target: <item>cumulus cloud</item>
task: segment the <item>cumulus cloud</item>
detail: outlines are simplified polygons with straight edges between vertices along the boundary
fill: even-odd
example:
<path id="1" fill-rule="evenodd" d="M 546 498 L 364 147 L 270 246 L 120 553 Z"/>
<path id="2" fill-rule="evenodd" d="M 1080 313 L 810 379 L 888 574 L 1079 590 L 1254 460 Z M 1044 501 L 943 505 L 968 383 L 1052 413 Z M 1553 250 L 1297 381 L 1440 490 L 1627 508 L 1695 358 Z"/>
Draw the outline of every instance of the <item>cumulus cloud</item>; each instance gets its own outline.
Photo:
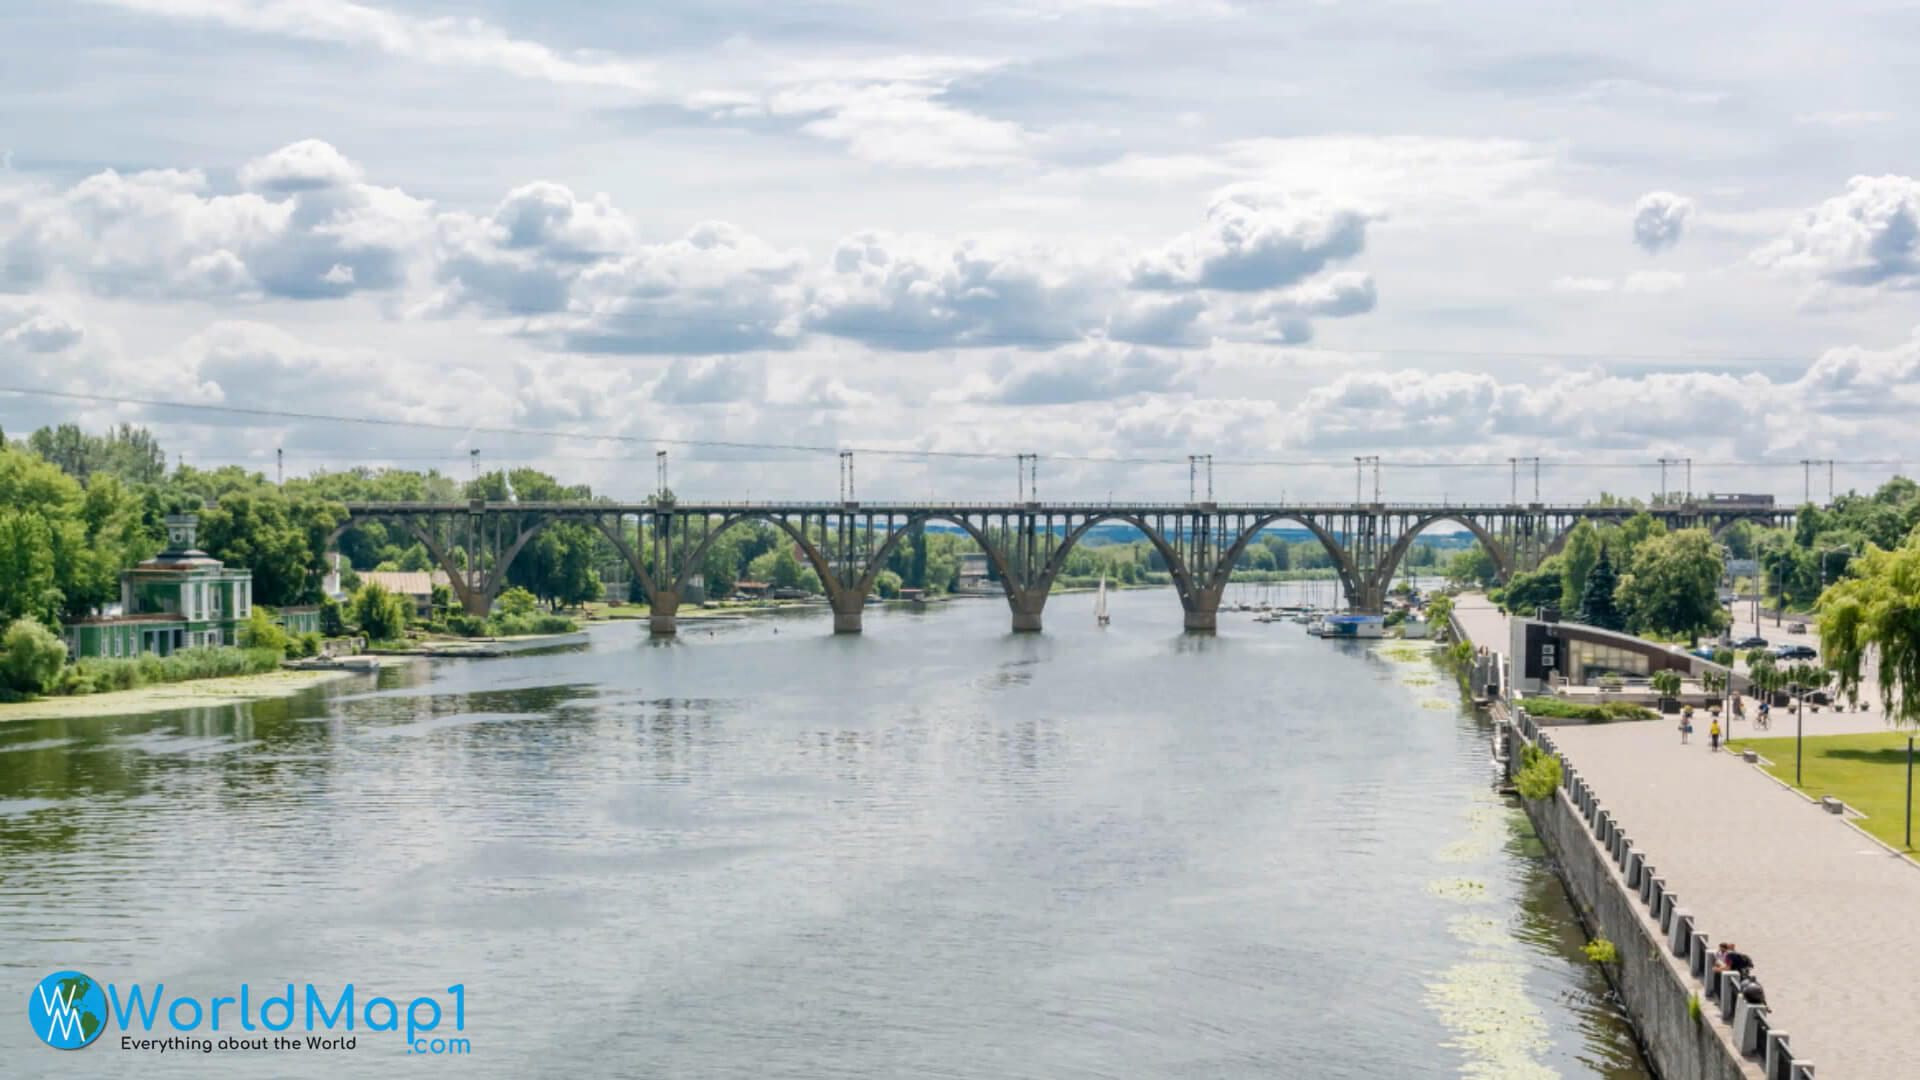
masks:
<path id="1" fill-rule="evenodd" d="M 1690 200 L 1670 192 L 1656 191 L 1642 196 L 1636 204 L 1633 222 L 1633 236 L 1635 244 L 1649 253 L 1656 253 L 1670 249 L 1678 244 L 1694 208 Z"/>
<path id="2" fill-rule="evenodd" d="M 247 163 L 239 172 L 249 191 L 225 195 L 207 194 L 207 179 L 198 171 L 154 170 L 123 175 L 109 169 L 58 193 L 43 190 L 14 194 L 0 220 L 0 250 L 5 250 L 8 276 L 18 288 L 39 286 L 56 273 L 67 273 L 99 293 L 155 298 L 224 297 L 334 298 L 365 290 L 384 290 L 399 287 L 429 230 L 430 206 L 399 191 L 360 182 L 360 168 L 326 144 L 308 140 Z"/>
<path id="3" fill-rule="evenodd" d="M 766 107 L 770 116 L 800 119 L 802 133 L 844 143 L 854 156 L 880 164 L 924 168 L 958 168 L 1006 164 L 1023 158 L 1033 137 L 1017 124 L 980 115 L 939 100 L 946 91 L 945 81 L 898 81 L 861 84 L 844 82 L 813 83 L 780 89 L 769 96 Z"/>
<path id="4" fill-rule="evenodd" d="M 1803 213 L 1782 236 L 1753 254 L 1754 262 L 1767 268 L 1809 274 L 1827 283 L 1849 287 L 1920 288 L 1920 180 L 1905 176 L 1886 175 L 1877 177 L 1857 176 L 1849 180 L 1845 192 Z"/>
<path id="5" fill-rule="evenodd" d="M 1874 350 L 1855 345 L 1826 350 L 1791 387 L 1807 407 L 1820 412 L 1847 414 L 1877 414 L 1909 416 L 1920 402 L 1920 329 L 1910 340 L 1886 350 Z"/>
<path id="6" fill-rule="evenodd" d="M 1169 243 L 1162 251 L 1136 260 L 1129 277 L 1133 288 L 1162 290 L 1195 288 L 1247 292 L 1293 286 L 1325 268 L 1330 262 L 1352 257 L 1365 248 L 1366 214 L 1317 198 L 1290 196 L 1262 188 L 1231 189 L 1214 199 L 1207 211 L 1206 225 Z"/>
<path id="7" fill-rule="evenodd" d="M 85 336 L 85 329 L 70 312 L 40 302 L 23 300 L 17 301 L 0 298 L 0 356 L 12 352 L 45 354 L 63 351 L 79 343 Z"/>
<path id="8" fill-rule="evenodd" d="M 807 328 L 884 348 L 910 351 L 971 345 L 1046 345 L 1075 340 L 1102 319 L 1099 278 L 1092 271 L 1066 263 L 1056 252 L 976 241 L 950 246 L 928 238 L 866 231 L 841 242 L 817 283 L 804 317 Z"/>

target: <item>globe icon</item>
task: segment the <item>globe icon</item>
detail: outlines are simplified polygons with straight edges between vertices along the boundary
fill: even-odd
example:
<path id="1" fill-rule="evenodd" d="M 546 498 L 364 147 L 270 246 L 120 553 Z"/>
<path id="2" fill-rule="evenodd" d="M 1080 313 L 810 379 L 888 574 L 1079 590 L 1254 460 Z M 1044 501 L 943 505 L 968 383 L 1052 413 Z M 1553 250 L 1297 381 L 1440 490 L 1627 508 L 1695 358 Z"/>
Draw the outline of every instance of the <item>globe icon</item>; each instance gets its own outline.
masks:
<path id="1" fill-rule="evenodd" d="M 49 1045 L 57 1049 L 72 1050 L 90 1045 L 105 1028 L 108 1014 L 107 1000 L 99 984 L 87 975 L 76 971 L 60 971 L 47 976 L 30 992 L 28 1013 L 31 1028 Z"/>

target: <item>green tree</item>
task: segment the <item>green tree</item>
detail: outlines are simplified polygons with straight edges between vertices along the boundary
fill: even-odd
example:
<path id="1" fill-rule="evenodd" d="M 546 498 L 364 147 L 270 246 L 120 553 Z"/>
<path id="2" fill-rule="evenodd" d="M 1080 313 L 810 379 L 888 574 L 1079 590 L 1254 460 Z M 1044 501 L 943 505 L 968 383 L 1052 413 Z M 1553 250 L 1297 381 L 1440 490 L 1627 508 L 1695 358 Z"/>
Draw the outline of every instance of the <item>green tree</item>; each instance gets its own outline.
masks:
<path id="1" fill-rule="evenodd" d="M 1563 589 L 1563 567 L 1560 556 L 1553 556 L 1544 560 L 1534 572 L 1514 574 L 1506 584 L 1504 591 L 1504 605 L 1507 611 L 1517 614 L 1528 614 L 1539 608 L 1559 608 Z"/>
<path id="2" fill-rule="evenodd" d="M 874 584 L 875 591 L 883 598 L 891 599 L 899 597 L 902 586 L 902 578 L 888 569 L 877 575 Z"/>
<path id="3" fill-rule="evenodd" d="M 255 607 L 240 631 L 239 638 L 241 647 L 249 649 L 272 649 L 278 654 L 286 654 L 289 636 L 264 607 Z"/>
<path id="4" fill-rule="evenodd" d="M 1878 654 L 1877 687 L 1888 719 L 1906 726 L 1920 724 L 1920 537 L 1911 537 L 1899 548 L 1889 551 L 1872 546 L 1856 561 L 1855 576 L 1830 586 L 1819 599 L 1822 659 L 1833 672 L 1842 693 L 1857 701 L 1869 651 Z"/>
<path id="5" fill-rule="evenodd" d="M 1456 582 L 1484 587 L 1492 585 L 1498 578 L 1497 564 L 1485 547 L 1476 541 L 1472 546 L 1453 555 L 1447 564 L 1446 575 L 1448 579 Z"/>
<path id="6" fill-rule="evenodd" d="M 532 614 L 538 606 L 538 598 L 526 589 L 515 586 L 505 590 L 495 600 L 493 609 L 496 613 L 512 616 L 523 616 Z"/>
<path id="7" fill-rule="evenodd" d="M 347 635 L 349 630 L 341 605 L 331 597 L 325 597 L 320 601 L 319 609 L 320 632 L 327 637 L 341 637 Z"/>
<path id="8" fill-rule="evenodd" d="M 1604 629 L 1619 631 L 1625 629 L 1625 620 L 1616 606 L 1617 576 L 1607 549 L 1603 544 L 1583 583 L 1577 617 L 1580 622 Z"/>
<path id="9" fill-rule="evenodd" d="M 67 660 L 67 648 L 60 638 L 39 621 L 29 618 L 14 619 L 0 640 L 0 670 L 4 670 L 8 685 L 14 690 L 25 693 L 42 693 L 52 688 Z"/>
<path id="10" fill-rule="evenodd" d="M 1728 617 L 1718 601 L 1717 587 L 1724 569 L 1718 548 L 1705 529 L 1693 529 L 1653 536 L 1637 546 L 1630 570 L 1619 586 L 1618 597 L 1628 609 L 1628 625 L 1636 630 L 1695 636 L 1721 628 Z"/>
<path id="11" fill-rule="evenodd" d="M 1559 607 L 1562 611 L 1572 613 L 1582 610 L 1587 578 L 1598 559 L 1602 545 L 1598 531 L 1590 520 L 1581 520 L 1569 533 L 1562 554 L 1562 594 Z"/>
<path id="12" fill-rule="evenodd" d="M 351 618 L 360 631 L 371 641 L 397 641 L 404 635 L 409 616 L 409 605 L 405 599 L 386 590 L 377 584 L 366 584 L 354 595 L 350 607 Z"/>

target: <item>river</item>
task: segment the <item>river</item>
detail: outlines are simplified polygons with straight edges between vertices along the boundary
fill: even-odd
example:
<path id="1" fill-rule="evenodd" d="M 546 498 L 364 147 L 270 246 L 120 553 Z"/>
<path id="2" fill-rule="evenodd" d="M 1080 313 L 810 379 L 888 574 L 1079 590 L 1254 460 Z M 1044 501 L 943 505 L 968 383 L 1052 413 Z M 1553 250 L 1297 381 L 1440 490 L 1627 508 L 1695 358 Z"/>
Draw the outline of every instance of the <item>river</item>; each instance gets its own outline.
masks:
<path id="1" fill-rule="evenodd" d="M 825 610 L 685 626 L 678 642 L 650 645 L 639 622 L 598 627 L 579 642 L 492 660 L 435 660 L 330 684 L 289 699 L 133 717 L 0 722 L 0 984 L 16 1003 L 48 972 L 77 969 L 120 991 L 136 982 L 206 1001 L 248 983 L 257 1000 L 314 982 L 330 1007 L 344 985 L 406 1003 L 428 994 L 449 1008 L 434 1036 L 455 1035 L 447 986 L 462 984 L 467 1057 L 406 1062 L 404 1035 L 357 1026 L 355 1050 L 165 1052 L 122 1048 L 118 1023 L 84 1051 L 53 1051 L 16 1017 L 0 1024 L 6 1076 L 353 1077 L 401 1072 L 469 1077 L 1288 1077 L 1640 1078 L 1646 1075 L 1522 816 L 1490 794 L 1486 731 L 1422 646 L 1312 640 L 1297 626 L 1223 612 L 1218 636 L 1185 635 L 1170 591 L 1117 592 L 1110 627 L 1096 629 L 1086 594 L 1053 597 L 1044 635 L 1011 635 L 997 599 L 867 610 L 865 635 L 834 637 Z"/>

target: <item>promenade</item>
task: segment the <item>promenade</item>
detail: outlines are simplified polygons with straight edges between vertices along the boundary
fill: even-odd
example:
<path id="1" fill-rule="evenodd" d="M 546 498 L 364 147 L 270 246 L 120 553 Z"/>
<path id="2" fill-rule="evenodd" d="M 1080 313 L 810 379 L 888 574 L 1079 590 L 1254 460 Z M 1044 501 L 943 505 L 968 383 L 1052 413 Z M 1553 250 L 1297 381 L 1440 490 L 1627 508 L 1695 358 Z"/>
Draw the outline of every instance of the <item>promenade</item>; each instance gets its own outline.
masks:
<path id="1" fill-rule="evenodd" d="M 1920 866 L 1876 843 L 1731 753 L 1710 751 L 1702 730 L 1684 747 L 1672 721 L 1555 727 L 1553 739 L 1714 941 L 1732 940 L 1754 959 L 1777 1027 L 1790 1033 L 1797 1057 L 1816 1063 L 1821 1080 L 1909 1080 L 1920 1075 L 1920 1051 L 1909 1028 L 1920 990 L 1905 980 L 1905 959 L 1920 955 Z M 1462 627 L 1476 642 L 1500 652 L 1507 647 L 1504 617 L 1481 597 L 1462 597 L 1456 607 Z M 1807 734 L 1885 729 L 1878 714 L 1824 712 L 1805 716 Z M 1792 735 L 1792 712 L 1783 709 L 1767 735 Z"/>

